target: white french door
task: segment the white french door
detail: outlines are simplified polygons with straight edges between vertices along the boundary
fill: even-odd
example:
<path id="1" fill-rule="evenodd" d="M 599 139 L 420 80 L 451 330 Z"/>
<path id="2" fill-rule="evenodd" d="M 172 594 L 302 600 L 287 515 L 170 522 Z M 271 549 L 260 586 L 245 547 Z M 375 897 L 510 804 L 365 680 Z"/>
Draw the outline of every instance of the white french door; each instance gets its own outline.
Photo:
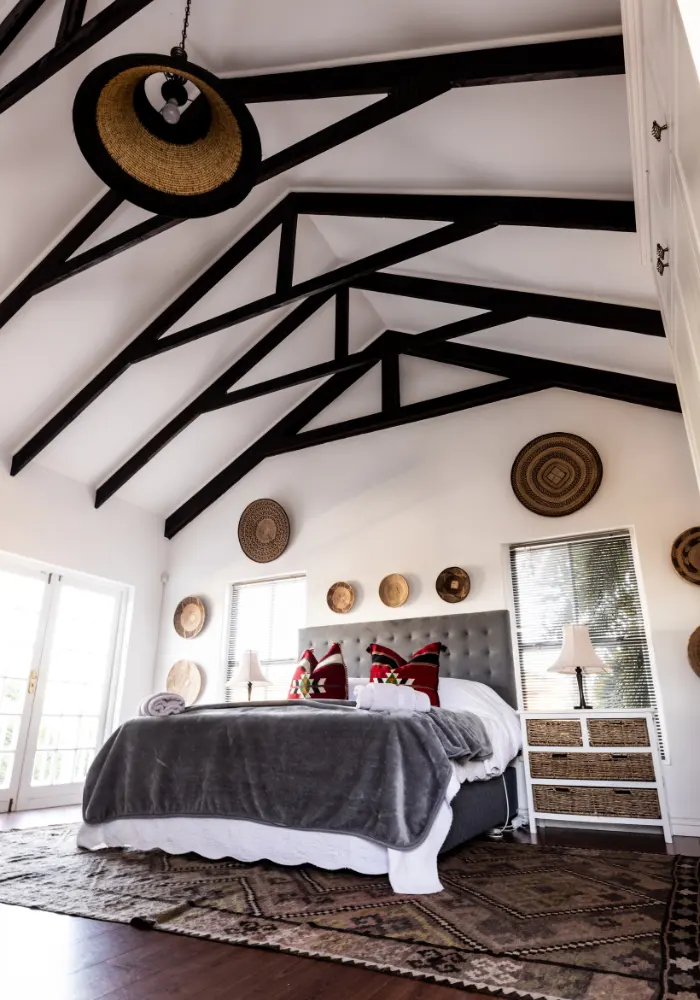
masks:
<path id="1" fill-rule="evenodd" d="M 85 775 L 103 739 L 113 691 L 113 682 L 124 607 L 124 592 L 121 588 L 64 574 L 50 573 L 14 565 L 0 568 L 0 811 L 73 804 L 80 801 Z"/>

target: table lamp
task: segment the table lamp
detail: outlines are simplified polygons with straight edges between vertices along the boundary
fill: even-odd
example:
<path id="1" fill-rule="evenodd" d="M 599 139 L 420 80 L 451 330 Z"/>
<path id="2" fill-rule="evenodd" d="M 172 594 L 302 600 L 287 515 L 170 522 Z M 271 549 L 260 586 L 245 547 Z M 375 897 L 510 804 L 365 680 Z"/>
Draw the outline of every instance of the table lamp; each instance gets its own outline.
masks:
<path id="1" fill-rule="evenodd" d="M 254 650 L 244 650 L 240 656 L 237 668 L 225 687 L 230 689 L 242 684 L 247 684 L 248 696 L 250 702 L 253 684 L 269 686 L 272 682 L 264 675 L 261 666 L 258 652 Z"/>
<path id="2" fill-rule="evenodd" d="M 558 658 L 548 671 L 564 674 L 575 674 L 577 679 L 580 702 L 574 709 L 580 710 L 593 708 L 586 703 L 583 682 L 583 674 L 597 674 L 610 673 L 611 669 L 602 661 L 595 651 L 592 645 L 587 625 L 570 625 L 563 625 L 563 645 Z"/>

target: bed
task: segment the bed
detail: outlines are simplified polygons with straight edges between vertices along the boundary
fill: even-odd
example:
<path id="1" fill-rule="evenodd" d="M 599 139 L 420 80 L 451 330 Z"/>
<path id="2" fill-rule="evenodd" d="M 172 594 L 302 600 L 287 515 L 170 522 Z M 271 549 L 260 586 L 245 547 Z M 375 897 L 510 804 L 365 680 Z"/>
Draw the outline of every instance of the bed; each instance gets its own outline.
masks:
<path id="1" fill-rule="evenodd" d="M 369 678 L 370 658 L 366 648 L 374 641 L 391 647 L 406 656 L 429 642 L 440 641 L 448 648 L 441 658 L 440 675 L 441 691 L 455 681 L 471 680 L 470 691 L 484 697 L 482 719 L 492 739 L 493 753 L 485 759 L 450 764 L 449 779 L 419 841 L 409 848 L 389 846 L 357 833 L 336 833 L 327 828 L 305 829 L 215 814 L 199 815 L 144 815 L 145 811 L 112 809 L 108 817 L 87 813 L 78 835 L 79 846 L 90 849 L 119 846 L 146 849 L 159 848 L 174 855 L 192 851 L 209 858 L 233 857 L 246 863 L 266 859 L 284 865 L 308 863 L 331 870 L 344 868 L 371 875 L 387 874 L 395 892 L 427 893 L 441 890 L 437 869 L 437 855 L 508 821 L 517 812 L 517 792 L 514 769 L 508 766 L 518 750 L 519 726 L 490 708 L 490 702 L 516 707 L 516 691 L 507 611 L 495 611 L 467 615 L 461 614 L 368 623 L 355 623 L 302 629 L 299 638 L 300 649 L 312 645 L 320 659 L 334 641 L 341 643 L 349 677 L 360 683 Z M 370 713 L 351 711 L 369 725 Z M 343 724 L 350 708 L 338 707 Z M 118 757 L 113 773 L 120 777 Z M 317 718 L 326 713 L 306 713 Z M 221 724 L 212 711 L 211 719 Z"/>

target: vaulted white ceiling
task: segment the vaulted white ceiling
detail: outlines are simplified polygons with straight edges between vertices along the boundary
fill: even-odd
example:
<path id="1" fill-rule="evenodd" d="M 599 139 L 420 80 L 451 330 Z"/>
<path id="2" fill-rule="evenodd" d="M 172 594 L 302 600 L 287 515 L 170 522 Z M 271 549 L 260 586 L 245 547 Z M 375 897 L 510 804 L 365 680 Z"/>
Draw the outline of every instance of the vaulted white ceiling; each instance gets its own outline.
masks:
<path id="1" fill-rule="evenodd" d="M 187 222 L 34 297 L 0 332 L 0 450 L 4 461 L 184 287 L 289 189 L 466 193 L 480 191 L 632 199 L 632 186 L 624 76 L 613 76 L 457 89 L 259 186 L 238 208 L 213 218 Z M 432 51 L 497 45 L 527 36 L 619 31 L 619 0 L 564 3 L 559 0 L 400 0 L 294 0 L 192 0 L 190 58 L 223 75 Z M 0 117 L 0 291 L 4 294 L 104 189 L 83 160 L 72 135 L 71 110 L 76 87 L 90 69 L 112 55 L 133 51 L 168 51 L 177 41 L 183 6 L 170 0 L 158 0 Z M 395 272 L 652 307 L 656 305 L 652 276 L 642 267 L 636 234 L 504 226 L 401 264 Z M 132 367 L 40 455 L 36 461 L 94 487 L 291 309 L 286 307 Z M 166 516 L 319 384 L 309 383 L 200 417 L 118 492 L 121 498 Z M 470 344 L 672 381 L 666 342 L 662 338 L 527 318 L 468 338 Z M 436 227 L 436 223 L 325 217 L 300 219 L 294 279 L 301 280 Z M 470 314 L 469 309 L 379 294 L 351 291 L 351 350 L 361 348 L 385 328 L 416 333 Z M 266 156 L 371 102 L 374 98 L 251 104 Z M 275 233 L 173 327 L 181 328 L 274 291 L 279 237 Z M 236 387 L 331 359 L 333 349 L 333 305 L 329 302 Z M 491 381 L 492 376 L 402 358 L 405 402 Z M 53 45 L 62 3 L 50 0 L 0 61 L 1 85 Z M 378 408 L 379 373 L 371 372 L 310 427 Z M 124 204 L 81 250 L 148 218 L 141 210 Z M 88 2 L 87 17 L 107 6 Z"/>

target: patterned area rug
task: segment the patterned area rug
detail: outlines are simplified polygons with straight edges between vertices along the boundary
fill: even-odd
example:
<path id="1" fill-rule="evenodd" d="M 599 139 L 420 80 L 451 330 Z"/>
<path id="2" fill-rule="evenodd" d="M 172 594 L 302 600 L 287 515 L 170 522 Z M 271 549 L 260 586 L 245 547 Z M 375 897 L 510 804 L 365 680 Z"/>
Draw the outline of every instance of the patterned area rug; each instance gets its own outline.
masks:
<path id="1" fill-rule="evenodd" d="M 393 895 L 386 878 L 325 871 L 308 866 L 298 868 L 204 860 L 196 856 L 114 850 L 91 853 L 75 848 L 75 826 L 0 833 L 0 902 L 156 928 L 165 931 L 359 965 L 501 997 L 555 1000 L 694 1000 L 700 996 L 698 897 L 698 859 L 660 855 L 476 842 L 447 855 L 439 865 L 445 892 L 428 896 Z"/>

